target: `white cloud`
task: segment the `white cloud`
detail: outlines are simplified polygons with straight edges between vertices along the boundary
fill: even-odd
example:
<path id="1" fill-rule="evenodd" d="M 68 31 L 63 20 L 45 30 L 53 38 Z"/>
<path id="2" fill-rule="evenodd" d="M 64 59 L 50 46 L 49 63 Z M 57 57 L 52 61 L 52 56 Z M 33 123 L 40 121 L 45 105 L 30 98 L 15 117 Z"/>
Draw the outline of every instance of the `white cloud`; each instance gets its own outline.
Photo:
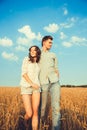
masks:
<path id="1" fill-rule="evenodd" d="M 17 30 L 21 33 L 22 33 L 28 38 L 32 40 L 33 39 L 35 39 L 35 33 L 31 31 L 31 29 L 29 25 L 26 25 L 21 28 Z"/>
<path id="2" fill-rule="evenodd" d="M 18 45 L 15 49 L 18 51 L 26 51 L 26 48 L 22 46 Z"/>
<path id="3" fill-rule="evenodd" d="M 68 37 L 62 32 L 60 32 L 60 39 L 62 39 L 62 40 Z"/>
<path id="4" fill-rule="evenodd" d="M 27 38 L 29 40 L 34 40 L 35 39 L 40 40 L 41 38 L 41 34 L 39 32 L 37 35 L 33 32 L 32 31 L 30 26 L 28 25 L 23 26 L 22 28 L 18 29 L 19 32 L 24 34 Z"/>
<path id="5" fill-rule="evenodd" d="M 26 45 L 27 46 L 32 45 L 34 39 L 35 40 L 40 41 L 42 37 L 40 32 L 39 31 L 37 35 L 33 32 L 32 31 L 29 25 L 26 25 L 21 28 L 17 30 L 19 31 L 19 32 L 24 34 L 26 36 L 21 36 L 17 39 L 17 43 L 25 46 Z"/>
<path id="6" fill-rule="evenodd" d="M 63 42 L 62 45 L 66 47 L 70 47 L 74 45 L 81 46 L 87 46 L 87 42 L 86 44 L 87 40 L 86 38 L 81 38 L 77 36 L 72 36 L 69 41 L 70 42 Z"/>
<path id="7" fill-rule="evenodd" d="M 37 36 L 36 34 L 36 38 L 39 42 L 42 38 L 42 36 L 40 32 L 39 32 Z"/>
<path id="8" fill-rule="evenodd" d="M 29 43 L 29 39 L 25 37 L 18 37 L 17 42 L 19 44 L 26 45 L 26 47 Z"/>
<path id="9" fill-rule="evenodd" d="M 13 44 L 12 40 L 6 37 L 2 38 L 0 38 L 0 45 L 5 47 L 8 46 L 6 47 L 11 46 L 13 45 Z"/>
<path id="10" fill-rule="evenodd" d="M 79 20 L 79 17 L 70 17 L 72 18 L 67 18 L 67 20 L 70 24 L 71 22 L 74 23 L 78 20 Z"/>
<path id="11" fill-rule="evenodd" d="M 76 36 L 72 36 L 71 39 L 71 40 L 73 43 L 80 42 L 78 43 L 85 42 L 87 41 L 87 39 L 85 38 L 81 38 Z"/>
<path id="12" fill-rule="evenodd" d="M 73 25 L 74 27 L 75 21 L 76 23 L 79 18 L 77 17 L 70 17 L 72 18 L 67 18 L 67 22 L 63 23 L 60 24 L 60 27 L 65 28 L 71 28 Z"/>
<path id="13" fill-rule="evenodd" d="M 64 15 L 66 15 L 68 14 L 68 12 L 67 8 L 63 8 L 64 12 L 63 11 Z"/>
<path id="14" fill-rule="evenodd" d="M 4 51 L 2 54 L 2 57 L 9 60 L 17 61 L 18 59 L 19 58 L 15 55 L 13 54 L 15 53 L 8 53 Z"/>
<path id="15" fill-rule="evenodd" d="M 70 28 L 75 24 L 71 23 L 70 24 L 68 23 L 61 23 L 60 26 L 64 28 Z"/>
<path id="16" fill-rule="evenodd" d="M 72 43 L 70 42 L 62 42 L 62 45 L 66 47 L 71 47 L 72 45 Z"/>
<path id="17" fill-rule="evenodd" d="M 49 26 L 45 26 L 44 29 L 45 30 L 48 32 L 53 33 L 57 32 L 59 29 L 59 28 L 58 24 L 52 23 L 54 24 L 49 24 Z"/>

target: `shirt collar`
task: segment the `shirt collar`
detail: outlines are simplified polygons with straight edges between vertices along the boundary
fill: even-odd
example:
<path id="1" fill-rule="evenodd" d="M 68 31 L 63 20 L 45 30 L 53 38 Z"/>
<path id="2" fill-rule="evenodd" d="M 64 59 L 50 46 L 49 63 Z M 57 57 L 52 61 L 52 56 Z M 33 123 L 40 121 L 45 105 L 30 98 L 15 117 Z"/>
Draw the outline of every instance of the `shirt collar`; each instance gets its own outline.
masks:
<path id="1" fill-rule="evenodd" d="M 45 53 L 50 51 L 48 50 L 44 51 L 42 47 L 41 49 L 42 50 L 40 51 Z"/>

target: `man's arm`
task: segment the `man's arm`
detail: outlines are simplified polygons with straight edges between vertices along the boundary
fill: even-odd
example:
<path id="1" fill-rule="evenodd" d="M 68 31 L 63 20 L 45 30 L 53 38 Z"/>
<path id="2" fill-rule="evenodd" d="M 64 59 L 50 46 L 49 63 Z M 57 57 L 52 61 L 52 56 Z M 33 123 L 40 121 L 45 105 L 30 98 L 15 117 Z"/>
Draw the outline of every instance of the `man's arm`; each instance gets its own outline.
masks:
<path id="1" fill-rule="evenodd" d="M 55 54 L 55 71 L 57 74 L 59 78 L 59 74 L 58 65 L 58 60 Z"/>

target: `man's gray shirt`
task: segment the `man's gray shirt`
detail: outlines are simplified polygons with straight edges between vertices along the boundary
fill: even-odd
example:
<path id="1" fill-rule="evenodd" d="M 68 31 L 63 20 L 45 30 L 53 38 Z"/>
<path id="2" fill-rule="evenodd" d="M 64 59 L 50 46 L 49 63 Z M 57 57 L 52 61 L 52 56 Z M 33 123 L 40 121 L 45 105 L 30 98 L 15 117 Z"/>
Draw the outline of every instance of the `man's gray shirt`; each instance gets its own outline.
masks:
<path id="1" fill-rule="evenodd" d="M 48 51 L 43 51 L 43 49 L 41 53 L 40 66 L 40 78 L 39 76 L 41 85 L 48 84 L 50 80 L 51 83 L 57 82 L 59 80 L 58 75 L 56 72 L 58 69 L 58 63 L 57 58 L 55 54 L 55 53 Z"/>

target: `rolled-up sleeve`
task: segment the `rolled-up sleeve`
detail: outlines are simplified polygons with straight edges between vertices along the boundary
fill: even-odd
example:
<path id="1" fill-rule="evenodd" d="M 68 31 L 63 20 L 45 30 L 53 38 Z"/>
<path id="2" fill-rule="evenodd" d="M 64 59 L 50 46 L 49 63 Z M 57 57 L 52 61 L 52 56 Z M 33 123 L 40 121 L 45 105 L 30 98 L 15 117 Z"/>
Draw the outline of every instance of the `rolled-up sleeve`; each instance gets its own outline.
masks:
<path id="1" fill-rule="evenodd" d="M 26 72 L 27 74 L 28 62 L 28 57 L 25 57 L 22 64 L 22 74 L 23 76 Z"/>

